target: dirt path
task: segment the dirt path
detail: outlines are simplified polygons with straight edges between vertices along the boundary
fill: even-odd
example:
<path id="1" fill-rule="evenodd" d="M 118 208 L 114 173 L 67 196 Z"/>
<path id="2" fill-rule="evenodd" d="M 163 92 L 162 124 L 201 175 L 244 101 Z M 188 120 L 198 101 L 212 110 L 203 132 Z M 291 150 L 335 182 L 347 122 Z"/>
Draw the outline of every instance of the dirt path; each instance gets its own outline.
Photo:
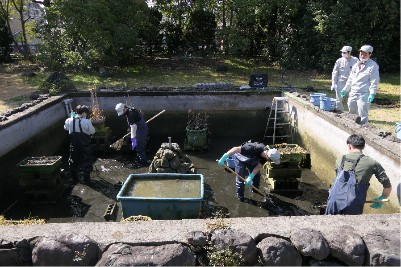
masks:
<path id="1" fill-rule="evenodd" d="M 28 98 L 31 93 L 37 90 L 34 86 L 27 84 L 19 77 L 23 70 L 17 69 L 8 66 L 4 66 L 0 68 L 0 113 L 9 109 L 19 106 L 20 104 L 19 102 L 9 101 L 15 98 Z"/>

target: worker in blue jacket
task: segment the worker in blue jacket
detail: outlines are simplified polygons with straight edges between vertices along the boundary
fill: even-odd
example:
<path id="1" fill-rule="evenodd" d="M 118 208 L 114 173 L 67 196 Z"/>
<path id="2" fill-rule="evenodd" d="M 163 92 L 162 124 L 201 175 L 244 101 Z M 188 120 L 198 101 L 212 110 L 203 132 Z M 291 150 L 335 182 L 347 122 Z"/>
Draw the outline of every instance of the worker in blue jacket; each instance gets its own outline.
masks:
<path id="1" fill-rule="evenodd" d="M 132 107 L 129 107 L 122 103 L 118 103 L 115 108 L 117 112 L 118 116 L 124 115 L 127 117 L 127 121 L 130 128 L 132 150 L 136 150 L 141 165 L 145 166 L 149 165 L 148 159 L 146 153 L 146 145 L 148 134 L 148 127 L 146 122 L 143 117 L 141 112 L 139 110 Z"/>
<path id="2" fill-rule="evenodd" d="M 234 147 L 228 151 L 219 159 L 218 163 L 220 166 L 224 166 L 226 159 L 231 156 L 235 154 L 235 172 L 242 177 L 247 177 L 245 182 L 238 176 L 236 176 L 236 191 L 238 199 L 243 202 L 245 198 L 244 197 L 245 185 L 252 185 L 258 189 L 260 182 L 260 170 L 267 161 L 271 161 L 275 164 L 280 164 L 280 152 L 276 149 L 270 149 L 267 145 L 266 147 L 263 143 L 255 142 L 251 140 L 244 143 L 240 146 Z"/>

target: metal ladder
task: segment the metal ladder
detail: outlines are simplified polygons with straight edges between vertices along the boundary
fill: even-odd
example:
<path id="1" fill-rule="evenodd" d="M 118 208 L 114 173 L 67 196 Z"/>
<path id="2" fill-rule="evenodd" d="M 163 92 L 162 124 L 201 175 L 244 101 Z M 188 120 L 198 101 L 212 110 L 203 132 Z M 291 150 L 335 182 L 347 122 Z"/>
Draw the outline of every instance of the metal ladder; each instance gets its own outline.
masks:
<path id="1" fill-rule="evenodd" d="M 286 97 L 274 97 L 272 103 L 268 119 L 266 126 L 264 135 L 264 139 L 268 138 L 272 138 L 272 143 L 274 146 L 276 138 L 286 138 L 291 137 L 292 141 L 292 132 L 291 121 L 292 115 L 290 110 L 288 98 Z M 276 130 L 281 129 L 284 131 L 287 126 L 287 134 L 280 133 L 284 135 L 276 135 Z M 273 135 L 268 135 L 268 129 L 273 129 Z M 273 110 L 274 112 L 274 116 L 272 116 Z M 273 125 L 271 127 L 271 121 Z"/>

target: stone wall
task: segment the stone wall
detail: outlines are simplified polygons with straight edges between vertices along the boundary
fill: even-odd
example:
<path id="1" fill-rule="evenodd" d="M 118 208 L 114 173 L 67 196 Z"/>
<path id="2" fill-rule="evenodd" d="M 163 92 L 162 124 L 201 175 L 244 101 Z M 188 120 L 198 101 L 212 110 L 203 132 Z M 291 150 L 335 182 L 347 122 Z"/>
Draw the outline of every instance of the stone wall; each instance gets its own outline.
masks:
<path id="1" fill-rule="evenodd" d="M 182 266 L 211 265 L 285 265 L 290 266 L 313 265 L 336 266 L 345 265 L 375 265 L 400 266 L 400 234 L 399 213 L 390 215 L 326 216 L 248 218 L 198 220 L 156 221 L 144 221 L 113 223 L 86 223 L 0 226 L 0 265 L 53 265 L 120 266 L 167 265 Z"/>

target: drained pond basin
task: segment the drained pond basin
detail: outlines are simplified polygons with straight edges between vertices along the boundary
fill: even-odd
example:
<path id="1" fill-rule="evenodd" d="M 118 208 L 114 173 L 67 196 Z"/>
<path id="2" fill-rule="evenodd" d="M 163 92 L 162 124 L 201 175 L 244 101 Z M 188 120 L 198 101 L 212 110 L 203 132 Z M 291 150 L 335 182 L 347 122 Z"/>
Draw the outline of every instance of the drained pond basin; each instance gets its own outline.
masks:
<path id="1" fill-rule="evenodd" d="M 263 179 L 259 188 L 268 197 L 246 190 L 244 203 L 238 200 L 235 191 L 235 175 L 227 171 L 222 167 L 217 165 L 216 160 L 229 149 L 234 146 L 238 146 L 250 139 L 262 141 L 268 115 L 265 110 L 249 110 L 245 111 L 206 111 L 208 117 L 208 148 L 200 150 L 189 150 L 185 151 L 195 167 L 198 174 L 203 175 L 203 195 L 200 205 L 200 210 L 198 218 L 210 218 L 215 216 L 238 217 L 297 216 L 320 214 L 318 206 L 326 201 L 329 187 L 314 171 L 315 166 L 328 166 L 332 158 L 328 158 L 325 154 L 313 156 L 319 161 L 312 161 L 312 169 L 303 168 L 301 177 L 297 177 L 298 185 L 296 190 L 285 192 L 277 192 L 269 193 L 267 185 Z M 122 185 L 132 174 L 139 175 L 148 173 L 148 167 L 141 167 L 136 164 L 134 158 L 134 152 L 129 150 L 123 151 L 107 151 L 100 149 L 94 153 L 95 159 L 91 176 L 93 183 L 89 186 L 81 183 L 73 184 L 68 173 L 68 141 L 67 134 L 60 135 L 60 130 L 64 125 L 62 120 L 35 141 L 35 145 L 45 146 L 48 136 L 57 136 L 64 139 L 62 146 L 58 148 L 62 161 L 64 190 L 61 196 L 55 201 L 51 203 L 37 199 L 33 201 L 24 201 L 21 194 L 16 194 L 3 201 L 0 206 L 0 210 L 6 218 L 17 220 L 32 217 L 44 218 L 50 222 L 100 222 L 108 220 L 119 221 L 123 218 L 123 210 L 117 197 Z M 149 136 L 148 155 L 151 160 L 162 144 L 171 141 L 177 144 L 184 150 L 185 142 L 185 131 L 187 120 L 187 112 L 166 111 L 163 115 L 149 123 Z M 156 194 L 163 193 L 165 197 L 181 198 L 186 197 L 195 197 L 199 195 L 186 195 L 184 190 L 174 190 L 177 180 L 170 180 L 158 190 L 158 181 L 153 181 L 151 185 L 139 182 L 131 194 L 137 194 L 141 197 L 150 197 Z M 111 126 L 113 141 L 126 133 L 126 123 L 124 119 L 111 113 L 106 116 L 106 126 Z M 25 146 L 21 146 L 17 152 L 13 152 L 14 158 L 17 153 L 22 159 L 31 156 L 27 152 L 31 143 Z M 112 216 L 105 216 L 111 205 L 115 205 Z M 145 114 L 145 118 L 149 118 L 158 112 Z M 20 173 L 15 173 L 14 179 L 19 179 Z M 334 174 L 334 167 L 326 172 Z M 187 184 L 188 187 L 198 186 Z"/>

